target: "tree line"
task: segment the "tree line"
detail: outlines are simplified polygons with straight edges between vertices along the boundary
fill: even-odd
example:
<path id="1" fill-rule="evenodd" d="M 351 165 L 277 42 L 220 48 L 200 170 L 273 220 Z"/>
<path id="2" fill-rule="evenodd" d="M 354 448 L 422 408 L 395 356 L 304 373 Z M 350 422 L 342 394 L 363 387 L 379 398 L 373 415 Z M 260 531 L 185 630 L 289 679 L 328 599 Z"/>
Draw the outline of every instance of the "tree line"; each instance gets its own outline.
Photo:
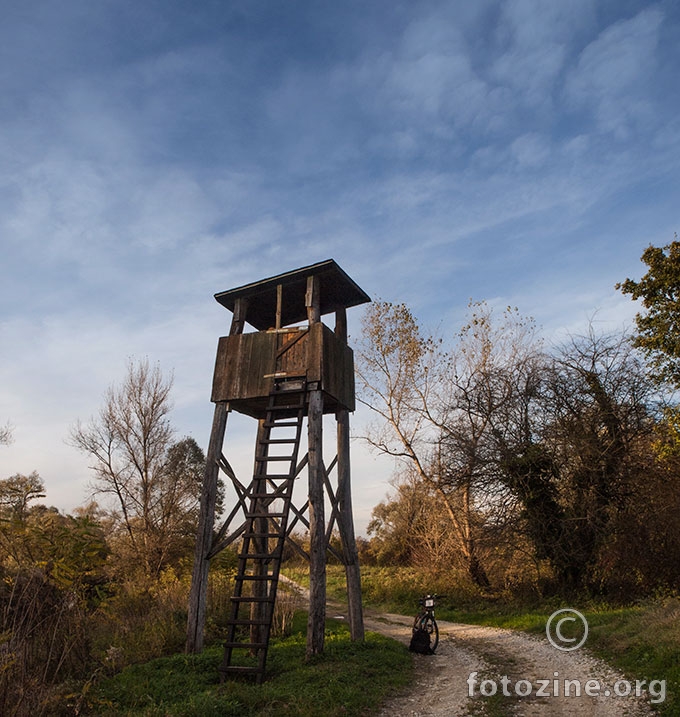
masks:
<path id="1" fill-rule="evenodd" d="M 425 565 L 438 570 L 457 569 L 480 590 L 524 587 L 565 595 L 581 592 L 632 596 L 662 587 L 680 587 L 680 415 L 673 396 L 680 383 L 680 244 L 676 241 L 663 248 L 649 247 L 642 256 L 649 272 L 639 281 L 627 279 L 616 287 L 643 303 L 645 310 L 636 316 L 637 333 L 598 333 L 591 324 L 585 335 L 569 337 L 561 346 L 545 346 L 533 321 L 511 306 L 500 313 L 484 302 L 470 304 L 467 323 L 452 337 L 426 333 L 406 305 L 378 301 L 367 308 L 357 358 L 361 399 L 376 417 L 365 436 L 373 448 L 397 461 L 395 491 L 374 509 L 365 553 L 377 562 Z"/>
<path id="2" fill-rule="evenodd" d="M 89 458 L 92 473 L 91 502 L 66 515 L 40 502 L 46 496 L 44 481 L 36 472 L 15 475 L 0 481 L 0 713 L 10 715 L 47 714 L 79 714 L 87 705 L 89 687 L 98 676 L 114 672 L 125 664 L 183 649 L 189 576 L 194 547 L 205 457 L 194 438 L 178 438 L 170 421 L 172 377 L 164 376 L 160 368 L 143 361 L 129 363 L 123 382 L 109 388 L 99 413 L 86 422 L 77 421 L 70 432 L 69 442 Z M 0 434 L 0 444 L 12 441 L 10 427 Z"/>

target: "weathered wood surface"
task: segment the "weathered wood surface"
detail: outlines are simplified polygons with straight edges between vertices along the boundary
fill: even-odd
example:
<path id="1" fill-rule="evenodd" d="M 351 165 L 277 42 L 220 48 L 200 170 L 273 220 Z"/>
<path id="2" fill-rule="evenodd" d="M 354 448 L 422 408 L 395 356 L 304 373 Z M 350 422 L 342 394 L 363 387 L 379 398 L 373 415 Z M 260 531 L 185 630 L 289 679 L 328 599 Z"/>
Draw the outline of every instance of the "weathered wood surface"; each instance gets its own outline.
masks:
<path id="1" fill-rule="evenodd" d="M 356 306 L 370 301 L 370 297 L 332 260 L 328 260 L 216 294 L 214 299 L 230 310 L 234 310 L 235 302 L 240 298 L 249 300 L 248 322 L 258 330 L 265 330 L 274 325 L 277 309 L 281 312 L 281 325 L 290 325 L 303 321 L 307 317 L 305 300 L 309 277 L 314 276 L 320 283 L 322 291 L 318 304 L 320 313 L 325 315 L 341 307 Z M 281 291 L 281 302 L 277 300 Z"/>
<path id="2" fill-rule="evenodd" d="M 268 532 L 268 520 L 265 516 L 255 519 L 253 527 L 259 535 L 251 538 L 252 552 L 262 555 L 269 552 L 269 543 L 268 538 L 262 536 Z M 267 470 L 266 463 L 258 459 L 256 455 L 252 493 L 262 494 L 267 492 Z M 268 611 L 275 609 L 262 602 L 254 602 L 250 608 L 250 619 L 256 623 L 267 620 Z M 255 643 L 268 642 L 268 631 L 263 624 L 251 624 L 250 629 L 250 642 Z M 268 583 L 262 580 L 253 582 L 250 586 L 253 596 L 262 599 L 267 596 L 269 589 Z M 266 561 L 260 559 L 253 561 L 248 561 L 253 566 L 253 574 L 260 577 L 267 575 L 269 567 Z M 250 508 L 251 512 L 264 513 L 268 512 L 267 501 L 262 498 L 252 498 Z M 261 445 L 268 435 L 268 430 L 265 426 L 264 421 L 260 419 L 258 427 L 257 445 Z M 256 655 L 255 649 L 251 654 Z"/>
<path id="3" fill-rule="evenodd" d="M 323 397 L 320 391 L 312 391 L 309 395 L 308 420 L 309 497 L 310 549 L 310 599 L 307 635 L 307 656 L 322 653 L 324 644 L 326 589 L 326 553 L 324 487 L 323 478 L 324 471 L 322 451 L 322 427 Z"/>
<path id="4" fill-rule="evenodd" d="M 354 366 L 352 350 L 325 325 L 319 321 L 308 328 L 250 333 L 219 338 L 213 383 L 212 402 L 229 401 L 233 409 L 258 418 L 264 415 L 274 375 L 282 373 L 292 376 L 306 376 L 308 383 L 318 382 L 324 394 L 324 413 L 333 413 L 341 407 L 353 411 L 355 407 L 354 388 Z"/>
<path id="5" fill-rule="evenodd" d="M 365 634 L 363 616 L 360 568 L 354 528 L 351 492 L 350 449 L 350 421 L 348 409 L 341 409 L 336 413 L 337 459 L 337 492 L 338 522 L 343 554 L 343 562 L 345 566 L 348 601 L 348 611 L 351 639 L 357 641 L 363 641 Z M 339 341 L 346 345 L 348 338 L 346 308 L 336 310 L 335 334 Z M 354 395 L 353 368 L 352 370 L 352 395 Z"/>
<path id="6" fill-rule="evenodd" d="M 350 476 L 350 428 L 349 415 L 346 410 L 341 410 L 337 415 L 338 483 L 337 491 L 338 509 L 338 526 L 341 540 L 345 569 L 348 600 L 348 611 L 351 639 L 357 641 L 364 641 L 364 628 L 362 602 L 360 568 L 353 521 Z"/>
<path id="7" fill-rule="evenodd" d="M 204 630 L 206 615 L 207 592 L 210 561 L 208 557 L 212 544 L 219 471 L 219 461 L 227 423 L 228 405 L 224 403 L 216 403 L 204 474 L 191 587 L 188 608 L 186 652 L 191 653 L 201 652 L 203 648 Z"/>
<path id="8" fill-rule="evenodd" d="M 326 552 L 324 500 L 323 429 L 323 393 L 319 390 L 313 390 L 309 393 L 308 416 L 308 458 L 309 466 L 308 481 L 310 536 L 310 597 L 308 617 L 306 652 L 308 657 L 323 652 L 324 644 L 326 597 Z M 306 303 L 310 331 L 320 324 L 320 302 L 318 277 L 309 276 L 307 283 Z"/>

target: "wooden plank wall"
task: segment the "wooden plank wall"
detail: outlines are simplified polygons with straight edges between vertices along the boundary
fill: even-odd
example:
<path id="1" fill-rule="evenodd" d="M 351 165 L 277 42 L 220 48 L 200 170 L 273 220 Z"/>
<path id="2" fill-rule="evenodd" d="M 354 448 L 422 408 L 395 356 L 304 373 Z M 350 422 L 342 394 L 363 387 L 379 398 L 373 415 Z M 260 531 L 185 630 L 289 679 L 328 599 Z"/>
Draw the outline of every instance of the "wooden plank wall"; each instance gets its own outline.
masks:
<path id="1" fill-rule="evenodd" d="M 263 377 L 275 373 L 275 345 L 276 335 L 265 332 L 258 332 L 225 337 L 219 339 L 213 382 L 212 402 L 239 400 L 268 396 L 272 381 Z"/>
<path id="2" fill-rule="evenodd" d="M 276 356 L 278 349 L 300 333 L 297 328 L 286 332 L 259 332 L 223 337 L 219 339 L 211 399 L 213 402 L 226 401 L 232 402 L 235 409 L 239 410 L 239 402 L 253 401 L 259 407 L 258 400 L 268 397 L 272 384 L 272 374 L 282 372 L 292 376 L 306 375 L 308 383 L 320 381 L 320 387 L 329 399 L 325 412 L 332 412 L 337 409 L 337 404 L 351 411 L 355 409 L 353 352 L 343 341 L 339 340 L 329 328 L 320 322 L 312 325 L 277 361 Z"/>

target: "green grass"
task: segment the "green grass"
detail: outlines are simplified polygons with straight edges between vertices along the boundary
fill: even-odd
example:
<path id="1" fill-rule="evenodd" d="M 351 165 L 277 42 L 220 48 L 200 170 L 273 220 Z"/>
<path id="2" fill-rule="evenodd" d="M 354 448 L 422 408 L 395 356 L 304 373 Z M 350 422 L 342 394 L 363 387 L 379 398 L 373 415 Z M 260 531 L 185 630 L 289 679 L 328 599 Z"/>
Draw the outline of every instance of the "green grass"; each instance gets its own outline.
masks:
<path id="1" fill-rule="evenodd" d="M 262 686 L 239 680 L 219 685 L 217 669 L 222 657 L 222 648 L 214 646 L 198 656 L 177 655 L 130 667 L 100 685 L 88 695 L 91 706 L 89 714 L 130 717 L 279 716 L 361 716 L 373 713 L 395 689 L 407 685 L 412 677 L 412 660 L 405 647 L 380 635 L 369 633 L 365 643 L 351 643 L 346 625 L 328 619 L 325 654 L 305 662 L 305 614 L 296 614 L 291 637 L 273 641 L 269 651 L 268 678 Z M 558 600 L 534 600 L 532 604 L 479 595 L 446 576 L 434 576 L 411 569 L 362 568 L 365 605 L 372 608 L 414 615 L 418 597 L 430 591 L 448 595 L 437 608 L 438 619 L 518 629 L 543 635 L 548 617 L 560 607 L 573 607 L 583 612 L 589 622 L 588 650 L 622 671 L 629 679 L 666 680 L 667 701 L 656 706 L 662 717 L 680 717 L 680 598 L 666 597 L 624 607 L 584 600 L 568 604 Z M 328 566 L 328 594 L 330 599 L 345 600 L 344 570 L 339 566 Z M 286 569 L 286 575 L 303 584 L 308 584 L 307 571 Z M 503 704 L 495 705 L 492 700 L 478 707 L 488 715 L 502 712 Z"/>
<path id="2" fill-rule="evenodd" d="M 126 668 L 118 675 L 101 683 L 90 699 L 91 713 L 107 717 L 119 716 L 138 717 L 239 717 L 276 715 L 308 717 L 365 715 L 375 710 L 396 689 L 409 683 L 412 671 L 411 657 L 404 646 L 380 635 L 369 633 L 364 643 L 352 643 L 345 624 L 327 620 L 325 653 L 307 662 L 305 658 L 305 613 L 295 616 L 293 633 L 290 637 L 273 641 L 269 650 L 267 679 L 261 686 L 247 681 L 229 681 L 219 685 L 218 668 L 223 652 L 220 646 L 208 648 L 200 655 L 177 655 Z"/>
<path id="3" fill-rule="evenodd" d="M 594 653 L 636 679 L 665 680 L 667 693 L 666 701 L 659 706 L 659 713 L 668 716 L 680 717 L 680 600 L 672 598 L 631 607 L 614 609 L 586 610 L 584 614 L 588 620 L 590 631 L 587 645 Z"/>

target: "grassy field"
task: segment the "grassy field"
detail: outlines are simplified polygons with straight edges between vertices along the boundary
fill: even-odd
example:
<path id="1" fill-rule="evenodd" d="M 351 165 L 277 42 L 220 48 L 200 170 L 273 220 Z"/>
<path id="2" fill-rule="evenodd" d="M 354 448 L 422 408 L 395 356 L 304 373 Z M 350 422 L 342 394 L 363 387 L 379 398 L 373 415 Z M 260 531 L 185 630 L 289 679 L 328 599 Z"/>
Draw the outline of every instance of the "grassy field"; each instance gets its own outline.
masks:
<path id="1" fill-rule="evenodd" d="M 218 670 L 223 650 L 218 646 L 208 648 L 200 655 L 176 655 L 129 667 L 117 675 L 100 683 L 88 696 L 89 707 L 85 713 L 109 717 L 243 717 L 256 716 L 308 717 L 363 716 L 377 709 L 384 699 L 396 689 L 407 684 L 411 679 L 412 659 L 403 645 L 371 632 L 364 643 L 351 643 L 346 625 L 331 620 L 327 621 L 325 654 L 305 662 L 305 641 L 306 613 L 297 613 L 294 620 L 292 635 L 271 642 L 268 658 L 268 679 L 261 685 L 243 681 L 230 681 L 219 685 Z"/>
<path id="2" fill-rule="evenodd" d="M 271 642 L 268 663 L 268 680 L 262 685 L 231 681 L 220 686 L 217 668 L 222 658 L 222 647 L 210 647 L 200 656 L 177 655 L 126 668 L 123 672 L 98 684 L 88 695 L 89 713 L 108 717 L 119 716 L 140 717 L 267 716 L 344 716 L 372 714 L 395 689 L 408 684 L 412 677 L 412 660 L 404 646 L 377 634 L 369 634 L 364 644 L 351 643 L 346 625 L 329 619 L 327 625 L 325 654 L 306 663 L 305 658 L 305 613 L 297 613 L 290 636 Z M 588 650 L 623 671 L 629 679 L 666 680 L 667 700 L 656 707 L 663 717 L 680 717 L 680 597 L 667 595 L 624 607 L 584 600 L 568 604 L 584 613 L 589 623 Z M 436 612 L 439 619 L 524 630 L 538 634 L 544 633 L 547 619 L 555 610 L 568 606 L 557 600 L 534 600 L 530 604 L 471 594 L 469 589 L 462 590 L 446 576 L 438 577 L 411 569 L 362 568 L 365 606 L 405 614 L 415 614 L 418 597 L 430 591 L 446 595 Z M 345 600 L 344 570 L 336 566 L 328 566 L 328 598 Z M 306 569 L 287 569 L 285 574 L 303 585 L 308 582 Z"/>

